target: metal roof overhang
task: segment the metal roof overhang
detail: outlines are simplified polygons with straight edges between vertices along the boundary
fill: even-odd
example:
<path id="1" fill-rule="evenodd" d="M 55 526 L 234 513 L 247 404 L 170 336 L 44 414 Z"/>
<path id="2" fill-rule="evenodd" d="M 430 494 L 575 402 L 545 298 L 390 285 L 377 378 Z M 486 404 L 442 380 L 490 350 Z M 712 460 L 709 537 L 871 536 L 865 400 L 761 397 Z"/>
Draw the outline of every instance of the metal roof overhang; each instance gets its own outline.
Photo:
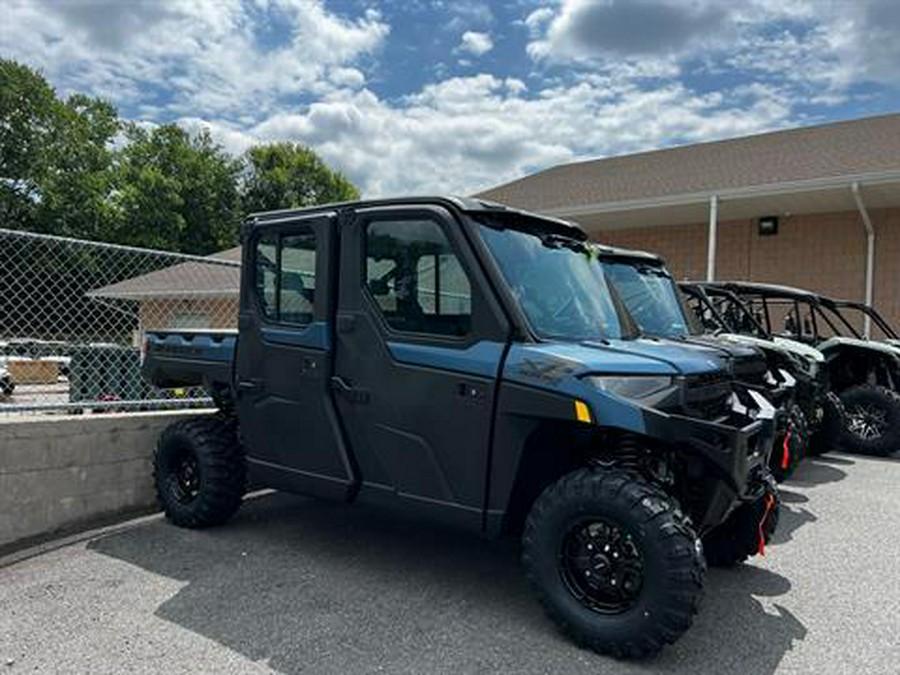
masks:
<path id="1" fill-rule="evenodd" d="M 840 176 L 818 179 L 715 190 L 645 199 L 591 204 L 546 210 L 546 215 L 569 219 L 578 223 L 590 234 L 611 229 L 706 223 L 709 218 L 710 199 L 718 196 L 718 222 L 776 215 L 856 211 L 857 207 L 852 191 L 852 184 L 858 183 L 863 193 L 867 209 L 875 209 L 900 206 L 900 171 Z"/>

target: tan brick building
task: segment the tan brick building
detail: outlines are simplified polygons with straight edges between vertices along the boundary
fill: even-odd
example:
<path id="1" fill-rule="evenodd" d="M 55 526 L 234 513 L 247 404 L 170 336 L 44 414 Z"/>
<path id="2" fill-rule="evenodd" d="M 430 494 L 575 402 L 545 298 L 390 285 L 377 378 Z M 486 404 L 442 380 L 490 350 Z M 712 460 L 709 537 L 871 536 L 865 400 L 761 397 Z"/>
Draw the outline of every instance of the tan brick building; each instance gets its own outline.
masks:
<path id="1" fill-rule="evenodd" d="M 197 258 L 100 288 L 91 291 L 88 295 L 99 300 L 127 304 L 130 311 L 137 311 L 139 322 L 135 337 L 136 342 L 144 330 L 189 328 L 206 329 L 236 328 L 239 308 L 241 247 L 236 247 L 209 256 L 215 260 L 207 263 Z"/>
<path id="2" fill-rule="evenodd" d="M 900 114 L 896 114 L 558 166 L 483 192 L 478 197 L 579 222 L 595 240 L 614 245 L 655 251 L 665 257 L 677 278 L 747 279 L 799 286 L 840 298 L 871 301 L 895 324 L 900 325 Z M 777 234 L 761 234 L 761 221 L 777 217 Z"/>

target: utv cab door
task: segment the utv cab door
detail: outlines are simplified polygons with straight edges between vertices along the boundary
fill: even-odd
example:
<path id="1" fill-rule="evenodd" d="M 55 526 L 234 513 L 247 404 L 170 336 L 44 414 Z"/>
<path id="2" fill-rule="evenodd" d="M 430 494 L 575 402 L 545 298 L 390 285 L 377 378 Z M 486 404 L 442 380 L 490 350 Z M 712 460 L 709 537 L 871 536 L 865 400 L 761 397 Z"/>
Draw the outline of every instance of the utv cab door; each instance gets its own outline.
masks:
<path id="1" fill-rule="evenodd" d="M 362 478 L 359 500 L 399 505 L 476 530 L 482 527 L 496 382 L 507 343 L 508 325 L 486 282 L 458 221 L 447 211 L 436 206 L 370 208 L 359 210 L 341 230 L 341 278 L 336 327 L 335 400 Z"/>
<path id="2" fill-rule="evenodd" d="M 347 498 L 354 484 L 352 467 L 343 443 L 329 387 L 333 357 L 332 330 L 329 323 L 334 299 L 331 278 L 336 228 L 335 213 L 324 213 L 267 222 L 251 228 L 243 244 L 242 301 L 239 318 L 239 336 L 235 383 L 242 441 L 246 449 L 251 478 L 276 488 L 339 499 Z"/>

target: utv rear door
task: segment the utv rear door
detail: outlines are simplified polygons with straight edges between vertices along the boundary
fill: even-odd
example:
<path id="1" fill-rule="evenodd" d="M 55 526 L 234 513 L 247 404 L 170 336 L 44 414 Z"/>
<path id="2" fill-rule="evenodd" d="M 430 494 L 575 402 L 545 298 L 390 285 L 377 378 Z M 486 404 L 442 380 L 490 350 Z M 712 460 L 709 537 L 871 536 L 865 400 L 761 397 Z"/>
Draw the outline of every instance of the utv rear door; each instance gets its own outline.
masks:
<path id="1" fill-rule="evenodd" d="M 260 483 L 291 491 L 345 499 L 353 483 L 352 468 L 341 439 L 329 385 L 333 357 L 331 316 L 334 302 L 331 260 L 335 252 L 336 215 L 328 213 L 270 222 L 251 228 L 244 244 L 236 383 L 241 435 L 246 448 L 251 473 Z"/>
<path id="2" fill-rule="evenodd" d="M 507 341 L 508 325 L 491 293 L 458 221 L 440 206 L 362 208 L 341 231 L 341 276 L 337 318 L 336 355 L 334 386 L 337 405 L 363 480 L 359 500 L 376 502 L 394 502 L 473 529 L 481 528 L 496 381 Z"/>

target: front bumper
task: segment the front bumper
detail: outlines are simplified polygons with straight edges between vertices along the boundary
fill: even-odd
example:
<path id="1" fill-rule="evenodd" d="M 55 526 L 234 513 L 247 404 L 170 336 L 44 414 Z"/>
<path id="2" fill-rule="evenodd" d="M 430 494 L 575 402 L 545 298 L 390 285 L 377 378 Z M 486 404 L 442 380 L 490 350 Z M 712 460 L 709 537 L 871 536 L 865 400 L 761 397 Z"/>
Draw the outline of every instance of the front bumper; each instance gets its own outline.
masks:
<path id="1" fill-rule="evenodd" d="M 778 413 L 766 398 L 751 389 L 739 387 L 732 399 L 730 414 L 714 421 L 645 409 L 644 416 L 647 435 L 673 448 L 685 461 L 689 486 L 692 517 L 699 531 L 704 532 L 721 523 L 740 502 L 757 500 L 763 493 L 766 471 L 776 432 Z"/>

